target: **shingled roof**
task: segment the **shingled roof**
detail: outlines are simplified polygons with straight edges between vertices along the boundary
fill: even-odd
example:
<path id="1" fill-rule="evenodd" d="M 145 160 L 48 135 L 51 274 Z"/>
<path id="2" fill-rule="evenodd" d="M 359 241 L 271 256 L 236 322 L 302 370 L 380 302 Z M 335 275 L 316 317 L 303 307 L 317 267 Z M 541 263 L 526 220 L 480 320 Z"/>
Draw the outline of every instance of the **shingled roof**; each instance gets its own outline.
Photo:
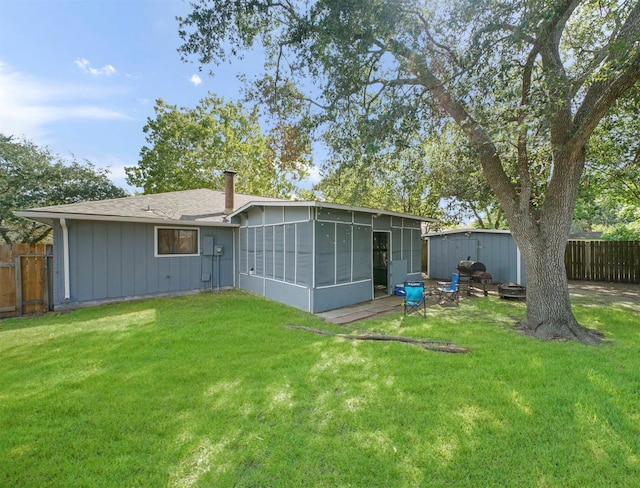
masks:
<path id="1" fill-rule="evenodd" d="M 15 215 L 50 224 L 56 219 L 61 218 L 88 220 L 106 220 L 157 223 L 197 223 L 203 225 L 224 225 L 226 221 L 224 212 L 225 204 L 225 192 L 207 189 L 199 189 L 144 195 L 139 195 L 121 198 L 36 208 L 16 211 Z M 234 198 L 234 207 L 238 209 L 252 202 L 287 202 L 287 200 L 235 193 Z"/>

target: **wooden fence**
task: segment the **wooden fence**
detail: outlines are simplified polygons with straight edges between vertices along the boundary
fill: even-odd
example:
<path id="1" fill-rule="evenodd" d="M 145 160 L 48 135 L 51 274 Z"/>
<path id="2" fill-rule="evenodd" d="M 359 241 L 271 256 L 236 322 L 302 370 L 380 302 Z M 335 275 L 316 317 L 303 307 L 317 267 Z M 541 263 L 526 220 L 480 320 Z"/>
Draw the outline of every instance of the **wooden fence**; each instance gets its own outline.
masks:
<path id="1" fill-rule="evenodd" d="M 23 244 L 15 245 L 0 245 L 0 318 L 45 312 L 52 309 L 52 293 L 53 265 L 52 246 L 41 244 L 31 245 Z"/>
<path id="2" fill-rule="evenodd" d="M 565 252 L 565 264 L 568 280 L 583 280 L 640 283 L 640 241 L 591 241 L 569 240 Z"/>

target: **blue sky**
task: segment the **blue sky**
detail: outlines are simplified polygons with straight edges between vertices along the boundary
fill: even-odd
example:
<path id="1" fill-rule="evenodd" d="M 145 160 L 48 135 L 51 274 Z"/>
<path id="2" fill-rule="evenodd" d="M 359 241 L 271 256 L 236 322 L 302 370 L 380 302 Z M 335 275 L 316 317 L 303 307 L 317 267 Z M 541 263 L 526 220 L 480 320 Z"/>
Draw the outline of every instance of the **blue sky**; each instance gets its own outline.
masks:
<path id="1" fill-rule="evenodd" d="M 148 118 L 154 115 L 153 109 L 156 98 L 183 107 L 193 107 L 211 91 L 229 100 L 241 98 L 238 74 L 254 75 L 261 70 L 261 60 L 251 55 L 243 61 L 214 67 L 215 77 L 208 76 L 208 68 L 200 72 L 197 65 L 181 61 L 177 49 L 180 45 L 176 16 L 189 12 L 188 3 L 180 0 L 0 0 L 0 133 L 23 137 L 65 158 L 75 157 L 110 169 L 113 182 L 129 191 L 135 191 L 125 183 L 124 167 L 135 165 L 145 140 L 142 130 Z"/>

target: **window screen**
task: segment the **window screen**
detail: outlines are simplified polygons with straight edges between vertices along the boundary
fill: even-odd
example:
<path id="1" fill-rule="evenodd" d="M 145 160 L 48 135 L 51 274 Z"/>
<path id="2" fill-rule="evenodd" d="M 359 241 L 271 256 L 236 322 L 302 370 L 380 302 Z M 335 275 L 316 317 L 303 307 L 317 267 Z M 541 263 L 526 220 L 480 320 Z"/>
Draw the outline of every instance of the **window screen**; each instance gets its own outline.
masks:
<path id="1" fill-rule="evenodd" d="M 392 232 L 392 260 L 400 260 L 407 257 L 403 252 L 403 248 L 402 247 L 403 243 L 402 234 L 402 229 L 398 228 L 394 228 Z"/>
<path id="2" fill-rule="evenodd" d="M 258 276 L 264 276 L 264 236 L 263 238 L 264 231 L 264 227 L 257 227 L 255 230 L 256 234 L 255 261 L 255 274 Z"/>
<path id="3" fill-rule="evenodd" d="M 296 239 L 295 224 L 285 224 L 285 281 L 291 283 L 295 283 L 295 272 L 296 268 L 295 255 L 295 245 Z"/>
<path id="4" fill-rule="evenodd" d="M 256 256 L 255 247 L 255 228 L 248 228 L 248 242 L 247 246 L 248 252 L 248 266 L 249 270 L 255 270 L 255 254 Z"/>
<path id="5" fill-rule="evenodd" d="M 347 224 L 336 224 L 336 283 L 346 283 L 351 281 L 352 248 L 351 226 Z"/>
<path id="6" fill-rule="evenodd" d="M 264 276 L 268 278 L 273 278 L 274 274 L 274 231 L 273 227 L 269 226 L 264 228 L 264 247 L 265 251 L 264 260 L 264 268 L 265 266 Z"/>
<path id="7" fill-rule="evenodd" d="M 316 243 L 316 285 L 319 286 L 335 285 L 335 224 L 329 223 L 321 222 L 317 224 Z"/>
<path id="8" fill-rule="evenodd" d="M 242 273 L 247 273 L 247 258 L 248 254 L 247 241 L 248 232 L 246 227 L 240 228 L 239 237 L 239 272 Z"/>
<path id="9" fill-rule="evenodd" d="M 372 273 L 371 267 L 372 265 L 372 228 L 369 226 L 354 226 L 353 231 L 353 281 L 371 279 Z"/>
<path id="10" fill-rule="evenodd" d="M 297 240 L 296 244 L 297 248 L 296 259 L 296 283 L 309 286 L 312 284 L 313 273 L 312 264 L 313 234 L 312 230 L 313 226 L 312 222 L 306 222 L 302 223 L 296 224 L 297 234 Z"/>
<path id="11" fill-rule="evenodd" d="M 284 225 L 278 225 L 274 227 L 274 278 L 283 281 L 284 279 L 284 243 Z"/>

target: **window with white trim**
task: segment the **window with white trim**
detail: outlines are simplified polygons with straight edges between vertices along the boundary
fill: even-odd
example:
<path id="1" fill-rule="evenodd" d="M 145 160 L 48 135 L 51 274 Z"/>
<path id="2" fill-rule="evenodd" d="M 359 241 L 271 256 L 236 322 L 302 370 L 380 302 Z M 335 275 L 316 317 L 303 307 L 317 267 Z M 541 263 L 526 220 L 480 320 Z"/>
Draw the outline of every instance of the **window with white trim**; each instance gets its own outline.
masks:
<path id="1" fill-rule="evenodd" d="M 199 256 L 199 228 L 160 227 L 155 227 L 155 257 L 180 256 Z"/>

